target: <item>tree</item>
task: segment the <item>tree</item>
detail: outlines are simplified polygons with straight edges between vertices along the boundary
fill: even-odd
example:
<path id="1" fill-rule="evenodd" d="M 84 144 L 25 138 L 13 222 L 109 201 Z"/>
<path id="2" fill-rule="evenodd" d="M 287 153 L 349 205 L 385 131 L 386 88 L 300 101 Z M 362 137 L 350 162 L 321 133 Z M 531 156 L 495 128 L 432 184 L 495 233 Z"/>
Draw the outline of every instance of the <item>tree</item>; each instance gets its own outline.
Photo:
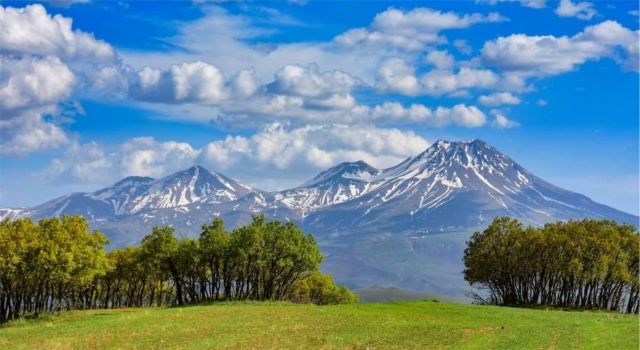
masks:
<path id="1" fill-rule="evenodd" d="M 206 224 L 202 226 L 202 232 L 199 239 L 203 262 L 208 263 L 208 272 L 210 276 L 211 299 L 216 300 L 220 299 L 220 291 L 223 284 L 222 278 L 223 274 L 223 268 L 226 254 L 229 247 L 230 239 L 230 235 L 224 228 L 224 221 L 220 218 L 215 218 L 211 224 Z M 224 298 L 229 298 L 226 294 Z"/>
<path id="2" fill-rule="evenodd" d="M 540 227 L 525 227 L 515 219 L 504 217 L 495 219 L 483 232 L 476 232 L 469 241 L 464 256 L 465 269 L 464 274 L 467 281 L 485 292 L 475 296 L 482 302 L 506 305 L 549 305 L 565 307 L 616 310 L 630 312 L 638 312 L 638 275 L 639 235 L 634 227 L 605 220 L 586 220 L 550 223 Z"/>
<path id="3" fill-rule="evenodd" d="M 98 231 L 91 231 L 86 220 L 79 216 L 43 219 L 36 223 L 29 219 L 7 220 L 0 222 L 0 322 L 28 314 L 74 309 L 129 307 L 194 303 L 206 300 L 219 300 L 221 289 L 225 299 L 288 300 L 303 302 L 338 303 L 353 300 L 353 295 L 344 287 L 337 287 L 330 277 L 318 272 L 322 256 L 313 237 L 305 234 L 294 224 L 268 220 L 262 215 L 257 215 L 247 225 L 237 228 L 230 233 L 225 230 L 222 219 L 216 218 L 211 224 L 203 225 L 199 239 L 175 238 L 173 227 L 154 227 L 139 245 L 106 252 L 107 238 Z"/>
<path id="4" fill-rule="evenodd" d="M 304 277 L 296 281 L 292 286 L 291 290 L 287 296 L 287 300 L 298 303 L 311 303 L 319 305 L 336 304 L 345 304 L 356 303 L 358 300 L 357 296 L 350 291 L 344 286 L 340 286 L 336 285 L 333 279 L 330 275 L 322 273 L 318 271 L 314 271 L 305 275 Z"/>
<path id="5" fill-rule="evenodd" d="M 178 305 L 184 305 L 183 290 L 183 285 L 177 265 L 178 245 L 178 241 L 174 235 L 174 228 L 169 225 L 164 227 L 154 227 L 151 233 L 143 238 L 141 245 L 142 253 L 142 259 L 161 276 L 167 273 L 171 277 L 176 289 L 176 300 Z"/>

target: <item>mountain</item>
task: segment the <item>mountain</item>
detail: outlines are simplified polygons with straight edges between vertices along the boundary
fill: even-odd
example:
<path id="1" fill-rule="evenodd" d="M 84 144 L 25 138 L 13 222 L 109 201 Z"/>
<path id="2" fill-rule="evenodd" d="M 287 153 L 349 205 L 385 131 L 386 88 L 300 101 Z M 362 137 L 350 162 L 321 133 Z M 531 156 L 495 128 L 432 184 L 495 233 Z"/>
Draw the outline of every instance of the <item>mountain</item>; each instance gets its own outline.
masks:
<path id="1" fill-rule="evenodd" d="M 304 217 L 315 210 L 354 199 L 368 192 L 371 188 L 372 181 L 381 171 L 374 168 L 362 160 L 355 162 L 344 162 L 319 174 L 311 180 L 298 187 L 291 189 L 275 193 L 275 199 L 296 211 L 300 216 Z"/>
<path id="2" fill-rule="evenodd" d="M 137 243 L 154 225 L 172 225 L 184 234 L 196 234 L 203 223 L 208 222 L 216 215 L 222 216 L 232 225 L 237 226 L 249 221 L 252 214 L 264 212 L 271 217 L 285 220 L 298 218 L 288 207 L 278 208 L 268 203 L 267 198 L 274 202 L 271 194 L 253 189 L 216 172 L 210 172 L 199 165 L 159 179 L 134 176 L 128 177 L 110 186 L 91 193 L 73 193 L 31 208 L 21 209 L 0 209 L 0 219 L 26 216 L 36 219 L 65 214 L 79 214 L 88 218 L 93 227 L 101 230 L 108 235 L 114 247 Z"/>
<path id="3" fill-rule="evenodd" d="M 374 286 L 393 287 L 425 291 L 463 300 L 468 287 L 462 276 L 462 254 L 471 232 L 483 228 L 496 216 L 508 215 L 519 219 L 527 224 L 540 225 L 550 221 L 587 218 L 608 219 L 638 225 L 638 217 L 595 202 L 584 196 L 555 186 L 539 178 L 496 149 L 482 141 L 454 142 L 440 140 L 421 153 L 387 169 L 377 169 L 362 161 L 341 163 L 319 174 L 309 181 L 295 188 L 271 193 L 251 188 L 223 175 L 198 166 L 158 179 L 132 176 L 92 193 L 73 193 L 31 208 L 13 209 L 0 209 L 0 219 L 28 216 L 37 219 L 65 214 L 81 214 L 89 219 L 93 227 L 101 230 L 110 238 L 112 247 L 135 244 L 156 225 L 173 225 L 179 235 L 198 236 L 202 224 L 220 215 L 229 228 L 248 222 L 253 214 L 262 213 L 273 219 L 293 220 L 316 237 L 325 255 L 323 270 L 332 273 L 338 282 L 357 288 Z"/>
<path id="4" fill-rule="evenodd" d="M 516 217 L 528 224 L 539 225 L 550 221 L 586 218 L 612 219 L 620 222 L 637 223 L 639 218 L 594 202 L 585 196 L 555 186 L 537 177 L 508 157 L 482 141 L 475 140 L 470 142 L 438 141 L 422 153 L 395 166 L 384 170 L 368 169 L 368 174 L 376 174 L 360 181 L 361 194 L 351 200 L 339 202 L 334 205 L 321 207 L 305 218 L 305 222 L 312 231 L 323 232 L 345 232 L 345 228 L 355 232 L 374 230 L 406 231 L 427 233 L 479 227 L 485 225 L 495 217 L 505 215 Z M 341 180 L 313 187 L 318 190 L 339 184 Z"/>

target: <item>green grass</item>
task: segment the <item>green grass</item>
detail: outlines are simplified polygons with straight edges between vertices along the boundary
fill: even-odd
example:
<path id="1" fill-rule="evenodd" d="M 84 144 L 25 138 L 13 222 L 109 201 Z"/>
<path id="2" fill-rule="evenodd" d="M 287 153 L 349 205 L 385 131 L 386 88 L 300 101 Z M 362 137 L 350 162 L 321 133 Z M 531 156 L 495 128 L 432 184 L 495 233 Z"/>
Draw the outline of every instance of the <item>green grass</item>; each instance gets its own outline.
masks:
<path id="1" fill-rule="evenodd" d="M 190 349 L 220 348 L 235 349 L 520 349 L 639 349 L 638 316 L 599 312 L 578 312 L 526 309 L 415 301 L 381 304 L 365 304 L 326 306 L 300 305 L 281 303 L 234 303 L 187 307 L 80 311 L 64 313 L 35 320 L 20 320 L 8 323 L 0 328 L 0 349 L 165 349 L 169 348 Z"/>

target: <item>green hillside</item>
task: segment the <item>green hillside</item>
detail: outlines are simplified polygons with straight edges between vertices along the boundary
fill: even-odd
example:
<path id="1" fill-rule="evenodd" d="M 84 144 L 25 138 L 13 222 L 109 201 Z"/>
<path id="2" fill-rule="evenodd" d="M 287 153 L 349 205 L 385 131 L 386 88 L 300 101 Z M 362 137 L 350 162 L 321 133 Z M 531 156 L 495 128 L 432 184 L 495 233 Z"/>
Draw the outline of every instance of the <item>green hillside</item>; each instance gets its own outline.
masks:
<path id="1" fill-rule="evenodd" d="M 455 304 L 423 301 L 380 304 L 361 304 L 326 306 L 301 305 L 282 303 L 235 303 L 175 308 L 160 308 L 74 311 L 35 320 L 21 320 L 8 323 L 0 328 L 0 349 L 164 349 L 169 348 L 192 349 L 215 348 L 240 349 L 390 349 L 601 349 L 638 349 L 638 316 L 599 312 L 555 311 Z"/>

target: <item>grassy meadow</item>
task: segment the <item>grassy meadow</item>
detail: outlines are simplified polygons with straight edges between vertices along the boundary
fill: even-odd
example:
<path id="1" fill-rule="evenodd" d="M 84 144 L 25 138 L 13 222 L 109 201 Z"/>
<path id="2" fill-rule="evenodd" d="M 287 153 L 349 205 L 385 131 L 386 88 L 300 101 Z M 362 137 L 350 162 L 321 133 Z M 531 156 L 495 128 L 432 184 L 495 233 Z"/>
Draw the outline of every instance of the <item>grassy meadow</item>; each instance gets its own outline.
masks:
<path id="1" fill-rule="evenodd" d="M 276 303 L 242 302 L 183 307 L 76 311 L 34 319 L 23 319 L 0 326 L 0 349 L 202 349 L 211 348 L 234 349 L 639 349 L 638 316 L 599 312 L 544 310 L 470 305 L 425 301 L 322 306 Z"/>

